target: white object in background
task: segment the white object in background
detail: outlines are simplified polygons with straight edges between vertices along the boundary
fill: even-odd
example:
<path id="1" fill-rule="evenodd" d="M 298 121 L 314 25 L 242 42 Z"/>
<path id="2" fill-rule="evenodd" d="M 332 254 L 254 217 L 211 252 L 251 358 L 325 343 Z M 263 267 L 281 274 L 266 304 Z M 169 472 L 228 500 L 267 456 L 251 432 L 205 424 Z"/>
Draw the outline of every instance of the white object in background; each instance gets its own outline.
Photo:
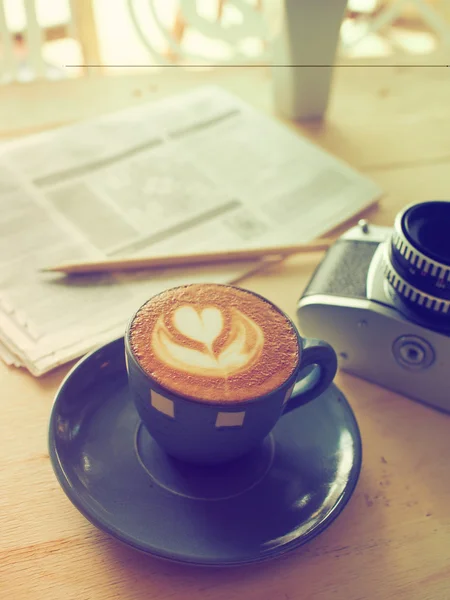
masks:
<path id="1" fill-rule="evenodd" d="M 0 84 L 4 78 L 12 79 L 16 74 L 16 66 L 14 58 L 14 49 L 13 40 L 8 27 L 4 3 L 0 0 L 0 38 L 2 42 L 2 55 L 0 58 Z"/>
<path id="2" fill-rule="evenodd" d="M 0 0 L 0 36 L 4 49 L 3 55 L 0 55 L 0 84 L 15 81 L 25 82 L 37 79 L 54 78 L 55 68 L 47 64 L 44 57 L 44 47 L 45 37 L 41 11 L 43 5 L 35 0 L 24 0 L 20 2 L 8 0 Z M 58 13 L 58 7 L 64 6 L 64 1 L 47 6 L 47 12 Z M 53 20 L 49 22 L 49 27 L 66 26 L 67 23 Z M 23 38 L 22 44 L 15 42 L 15 37 L 20 34 Z"/>
<path id="3" fill-rule="evenodd" d="M 138 37 L 157 64 L 169 64 L 178 61 L 194 64 L 207 64 L 211 66 L 261 64 L 261 61 L 269 60 L 270 56 L 265 47 L 267 25 L 256 3 L 246 0 L 176 0 L 175 4 L 178 11 L 182 32 L 174 32 L 177 12 L 173 5 L 165 0 L 127 0 L 129 15 Z M 246 45 L 249 41 L 258 42 L 258 50 L 249 53 Z M 226 17 L 227 8 L 235 16 L 231 19 Z"/>
<path id="4" fill-rule="evenodd" d="M 270 30 L 270 40 L 272 52 L 272 72 L 274 91 L 275 109 L 288 119 L 306 119 L 323 117 L 328 104 L 334 64 L 342 20 L 347 6 L 347 0 L 281 0 L 266 0 L 266 14 Z"/>
<path id="5" fill-rule="evenodd" d="M 100 64 L 100 59 L 92 0 L 4 0 L 0 0 L 0 84 L 8 84 L 15 81 L 23 83 L 38 80 L 52 80 L 67 77 L 69 71 L 60 63 L 65 60 L 58 54 L 56 58 L 51 57 L 55 49 L 51 52 L 46 42 L 71 41 L 75 47 L 75 53 L 80 56 L 79 63 Z M 92 72 L 96 73 L 99 69 L 93 69 Z M 82 72 L 90 70 L 86 67 Z"/>

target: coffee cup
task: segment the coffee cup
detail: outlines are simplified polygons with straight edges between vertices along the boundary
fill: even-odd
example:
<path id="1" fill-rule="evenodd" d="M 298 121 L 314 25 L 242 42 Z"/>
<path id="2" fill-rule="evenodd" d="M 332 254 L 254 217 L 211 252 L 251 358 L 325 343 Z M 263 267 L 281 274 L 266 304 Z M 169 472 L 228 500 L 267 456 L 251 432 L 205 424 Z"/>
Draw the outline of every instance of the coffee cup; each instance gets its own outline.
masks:
<path id="1" fill-rule="evenodd" d="M 130 391 L 142 423 L 153 438 L 169 455 L 182 461 L 199 464 L 217 464 L 239 458 L 261 444 L 281 417 L 313 400 L 323 393 L 333 380 L 337 369 L 337 357 L 331 346 L 324 341 L 302 338 L 290 318 L 271 302 L 256 293 L 230 285 L 208 284 L 192 284 L 167 290 L 153 297 L 137 310 L 129 322 L 125 337 L 125 355 Z"/>

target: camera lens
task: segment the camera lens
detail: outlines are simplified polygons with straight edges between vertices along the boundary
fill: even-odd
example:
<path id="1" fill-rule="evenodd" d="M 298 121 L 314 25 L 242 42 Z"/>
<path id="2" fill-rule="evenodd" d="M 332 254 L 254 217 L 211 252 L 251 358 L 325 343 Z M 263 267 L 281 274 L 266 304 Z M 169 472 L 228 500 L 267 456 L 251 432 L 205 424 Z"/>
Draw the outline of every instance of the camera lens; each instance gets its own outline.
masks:
<path id="1" fill-rule="evenodd" d="M 396 216 L 394 230 L 389 242 L 384 249 L 384 269 L 392 297 L 399 309 L 411 317 L 438 329 L 450 329 L 450 201 L 429 201 L 408 206 Z"/>
<path id="2" fill-rule="evenodd" d="M 446 265 L 450 265 L 450 202 L 428 202 L 410 207 L 405 213 L 402 218 L 402 228 L 410 243 L 420 252 L 426 255 L 433 260 Z"/>

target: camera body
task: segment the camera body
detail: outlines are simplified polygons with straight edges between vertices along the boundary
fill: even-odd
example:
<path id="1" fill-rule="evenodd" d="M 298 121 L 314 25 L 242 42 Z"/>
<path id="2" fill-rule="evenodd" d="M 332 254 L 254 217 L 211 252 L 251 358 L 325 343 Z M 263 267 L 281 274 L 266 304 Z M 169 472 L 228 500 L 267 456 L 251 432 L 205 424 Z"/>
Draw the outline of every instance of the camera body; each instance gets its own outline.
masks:
<path id="1" fill-rule="evenodd" d="M 419 278 L 427 274 L 440 275 L 435 263 L 428 264 L 421 253 L 417 252 L 423 259 L 413 255 L 412 249 L 396 238 L 395 229 L 370 225 L 362 220 L 359 225 L 349 230 L 330 247 L 314 274 L 298 303 L 297 314 L 300 331 L 306 336 L 324 339 L 332 345 L 338 355 L 340 368 L 389 389 L 450 413 L 449 381 L 450 377 L 450 331 L 441 324 L 446 322 L 448 306 L 444 300 L 440 304 L 437 298 L 428 293 L 420 294 L 417 286 L 408 285 L 406 276 L 397 282 L 389 265 L 398 263 L 396 256 L 392 256 L 391 242 L 401 262 L 406 254 L 414 265 L 405 267 L 405 274 Z M 450 271 L 445 264 L 439 264 L 442 274 L 435 285 L 444 288 L 442 276 L 450 281 Z M 401 294 L 416 300 L 418 311 L 408 309 L 402 302 Z M 401 225 L 400 214 L 397 222 Z"/>

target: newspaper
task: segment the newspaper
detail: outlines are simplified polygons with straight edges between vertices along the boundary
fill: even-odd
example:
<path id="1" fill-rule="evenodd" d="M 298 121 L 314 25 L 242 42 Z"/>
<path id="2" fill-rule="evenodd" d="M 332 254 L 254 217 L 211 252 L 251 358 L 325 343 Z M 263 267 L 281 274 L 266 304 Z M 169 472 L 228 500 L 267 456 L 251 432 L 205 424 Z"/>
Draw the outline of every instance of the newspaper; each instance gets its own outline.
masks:
<path id="1" fill-rule="evenodd" d="M 305 242 L 321 235 L 378 199 L 381 190 L 371 181 L 274 120 L 262 114 L 218 87 L 204 86 L 174 97 L 8 143 L 0 146 L 0 357 L 9 364 L 26 367 L 36 377 L 123 334 L 129 316 L 148 298 L 166 288 L 191 282 L 229 282 L 244 274 L 253 264 L 164 271 L 84 276 L 72 279 L 40 272 L 39 268 L 69 261 L 241 248 Z"/>

